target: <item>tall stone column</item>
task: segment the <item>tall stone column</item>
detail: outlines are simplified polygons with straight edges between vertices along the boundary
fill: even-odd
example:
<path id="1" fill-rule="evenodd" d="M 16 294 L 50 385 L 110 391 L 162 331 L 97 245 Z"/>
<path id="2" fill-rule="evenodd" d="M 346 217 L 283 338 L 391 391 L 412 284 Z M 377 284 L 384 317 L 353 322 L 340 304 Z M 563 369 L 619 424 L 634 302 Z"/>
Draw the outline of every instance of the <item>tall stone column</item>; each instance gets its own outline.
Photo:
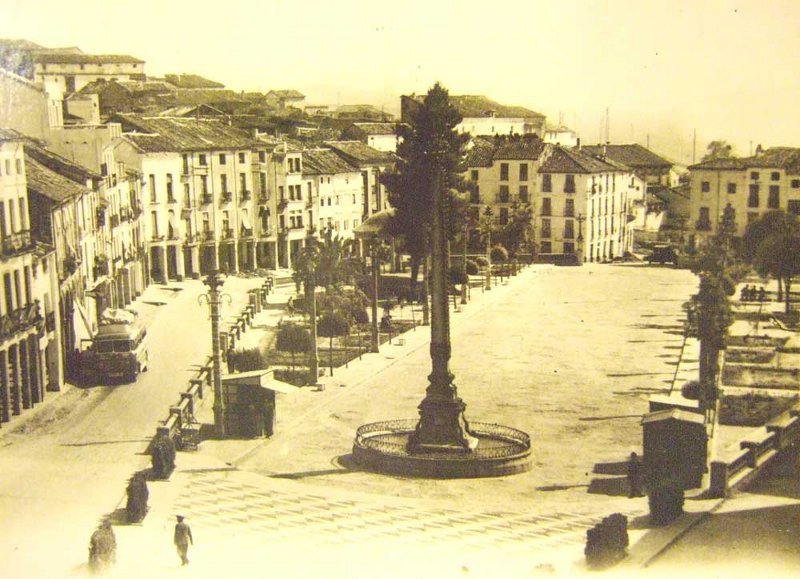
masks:
<path id="1" fill-rule="evenodd" d="M 31 385 L 30 364 L 30 359 L 27 339 L 24 339 L 18 343 L 19 352 L 20 374 L 20 387 L 22 398 L 22 405 L 23 409 L 28 409 L 32 407 Z"/>
<path id="2" fill-rule="evenodd" d="M 11 376 L 10 386 L 11 390 L 12 411 L 13 415 L 19 415 L 21 412 L 21 383 L 20 360 L 20 349 L 18 343 L 10 347 L 11 366 L 10 370 Z"/>
<path id="3" fill-rule="evenodd" d="M 7 422 L 11 419 L 11 399 L 10 388 L 9 361 L 8 350 L 2 350 L 0 353 L 0 421 Z"/>

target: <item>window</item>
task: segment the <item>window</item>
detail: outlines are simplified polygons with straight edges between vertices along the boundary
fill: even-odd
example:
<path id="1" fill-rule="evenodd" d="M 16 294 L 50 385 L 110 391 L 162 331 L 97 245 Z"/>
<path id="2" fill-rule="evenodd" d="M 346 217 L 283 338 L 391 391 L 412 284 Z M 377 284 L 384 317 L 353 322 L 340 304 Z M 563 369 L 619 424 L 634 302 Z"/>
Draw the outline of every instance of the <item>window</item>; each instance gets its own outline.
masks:
<path id="1" fill-rule="evenodd" d="M 265 172 L 261 172 L 260 175 L 260 181 L 261 195 L 265 197 L 267 196 L 267 177 Z"/>
<path id="2" fill-rule="evenodd" d="M 6 159 L 5 162 L 5 171 L 6 175 L 10 175 L 11 173 L 11 161 L 8 159 Z"/>
<path id="3" fill-rule="evenodd" d="M 265 163 L 266 161 L 266 152 L 264 151 L 259 151 L 258 154 L 259 162 L 261 163 Z"/>
<path id="4" fill-rule="evenodd" d="M 152 234 L 154 238 L 159 238 L 158 229 L 158 217 L 156 211 L 151 211 L 151 222 Z"/>
<path id="5" fill-rule="evenodd" d="M 507 181 L 509 177 L 509 164 L 507 163 L 501 163 L 500 166 L 500 180 L 503 181 Z"/>
<path id="6" fill-rule="evenodd" d="M 542 192 L 552 192 L 552 174 L 543 174 L 542 179 Z"/>
<path id="7" fill-rule="evenodd" d="M 278 188 L 279 198 L 281 201 L 285 200 L 284 187 L 285 186 L 279 186 Z"/>
<path id="8" fill-rule="evenodd" d="M 207 164 L 207 158 L 205 154 L 199 154 L 199 165 L 204 166 L 208 165 Z"/>
<path id="9" fill-rule="evenodd" d="M 730 194 L 735 194 L 737 188 L 736 183 L 728 183 L 727 186 L 727 193 Z"/>
<path id="10" fill-rule="evenodd" d="M 789 200 L 787 203 L 787 212 L 796 215 L 800 215 L 800 200 Z"/>
<path id="11" fill-rule="evenodd" d="M 777 185 L 771 185 L 769 188 L 768 204 L 768 208 L 773 209 L 778 209 L 780 205 L 780 187 Z"/>
<path id="12" fill-rule="evenodd" d="M 479 187 L 476 185 L 474 189 L 470 191 L 470 202 L 475 204 L 479 204 L 481 202 L 480 199 Z"/>
<path id="13" fill-rule="evenodd" d="M 173 198 L 173 179 L 172 174 L 167 173 L 166 178 L 166 190 L 168 198 L 171 199 Z"/>
<path id="14" fill-rule="evenodd" d="M 564 189 L 564 193 L 575 193 L 575 176 L 571 174 L 567 174 L 565 178 Z"/>
<path id="15" fill-rule="evenodd" d="M 541 216 L 549 216 L 552 214 L 551 203 L 551 198 L 543 198 L 542 201 Z"/>
<path id="16" fill-rule="evenodd" d="M 246 173 L 240 173 L 239 176 L 239 187 L 241 192 L 247 191 L 247 186 Z"/>
<path id="17" fill-rule="evenodd" d="M 479 174 L 478 170 L 471 170 L 471 180 L 474 181 L 478 181 L 479 179 Z"/>
<path id="18" fill-rule="evenodd" d="M 794 179 L 792 180 L 791 181 L 791 187 L 796 189 L 799 188 L 800 188 L 800 179 Z"/>
<path id="19" fill-rule="evenodd" d="M 220 154 L 219 155 L 219 164 L 222 165 L 226 165 L 227 156 L 223 153 Z"/>
<path id="20" fill-rule="evenodd" d="M 246 154 L 243 152 L 239 152 L 238 155 L 239 163 L 243 164 L 246 163 Z"/>
<path id="21" fill-rule="evenodd" d="M 499 188 L 498 198 L 498 202 L 506 203 L 509 202 L 509 189 L 508 185 L 500 185 Z"/>
<path id="22" fill-rule="evenodd" d="M 189 173 L 189 158 L 188 154 L 184 154 L 182 155 L 183 167 L 183 174 L 186 175 Z"/>
<path id="23" fill-rule="evenodd" d="M 18 158 L 15 160 L 16 170 L 16 174 L 20 176 L 23 172 L 22 163 L 22 159 Z"/>
<path id="24" fill-rule="evenodd" d="M 521 163 L 519 167 L 519 180 L 522 181 L 527 181 L 529 177 L 528 170 L 528 163 Z"/>
<path id="25" fill-rule="evenodd" d="M 552 252 L 552 246 L 550 241 L 543 241 L 540 245 L 540 253 L 545 254 L 551 254 Z"/>
<path id="26" fill-rule="evenodd" d="M 701 184 L 701 192 L 706 193 L 710 192 L 710 182 L 708 181 L 702 181 Z"/>
<path id="27" fill-rule="evenodd" d="M 780 179 L 780 173 L 778 172 L 771 172 L 771 179 L 772 181 L 776 181 Z"/>
<path id="28" fill-rule="evenodd" d="M 519 198 L 520 202 L 524 203 L 528 203 L 529 202 L 528 191 L 528 186 L 526 185 L 520 185 L 519 188 Z"/>
<path id="29" fill-rule="evenodd" d="M 155 175 L 151 174 L 149 176 L 150 199 L 150 201 L 154 203 L 157 201 L 156 186 Z"/>
<path id="30" fill-rule="evenodd" d="M 704 224 L 710 224 L 710 215 L 708 207 L 699 207 L 699 217 L 698 221 Z"/>
<path id="31" fill-rule="evenodd" d="M 551 223 L 549 219 L 543 219 L 541 226 L 541 234 L 542 238 L 551 238 Z"/>
<path id="32" fill-rule="evenodd" d="M 508 222 L 509 217 L 509 213 L 508 208 L 504 207 L 500 208 L 499 217 L 499 221 L 500 225 L 506 225 Z"/>
<path id="33" fill-rule="evenodd" d="M 227 175 L 225 174 L 221 174 L 220 177 L 220 190 L 222 194 L 226 194 L 228 190 L 227 181 Z"/>
<path id="34" fill-rule="evenodd" d="M 564 239 L 574 239 L 574 221 L 570 219 L 565 221 L 564 228 Z"/>
<path id="35" fill-rule="evenodd" d="M 184 205 L 187 209 L 191 207 L 191 200 L 190 187 L 188 183 L 185 183 L 183 188 L 184 198 Z"/>
<path id="36" fill-rule="evenodd" d="M 210 217 L 208 212 L 204 212 L 203 215 L 203 232 L 207 232 L 211 231 L 210 224 Z"/>
<path id="37" fill-rule="evenodd" d="M 759 172 L 755 171 L 754 171 L 750 173 L 750 178 L 753 180 L 758 180 L 759 178 Z"/>
<path id="38" fill-rule="evenodd" d="M 755 208 L 759 207 L 759 188 L 758 184 L 750 184 L 749 188 L 748 207 Z"/>
<path id="39" fill-rule="evenodd" d="M 568 254 L 574 254 L 575 252 L 575 247 L 573 242 L 564 242 L 563 245 L 563 253 Z"/>
<path id="40" fill-rule="evenodd" d="M 566 199 L 565 201 L 564 216 L 567 217 L 574 217 L 574 200 L 572 199 Z"/>
<path id="41" fill-rule="evenodd" d="M 208 180 L 206 175 L 202 175 L 200 176 L 201 184 L 201 193 L 205 195 L 208 194 Z"/>

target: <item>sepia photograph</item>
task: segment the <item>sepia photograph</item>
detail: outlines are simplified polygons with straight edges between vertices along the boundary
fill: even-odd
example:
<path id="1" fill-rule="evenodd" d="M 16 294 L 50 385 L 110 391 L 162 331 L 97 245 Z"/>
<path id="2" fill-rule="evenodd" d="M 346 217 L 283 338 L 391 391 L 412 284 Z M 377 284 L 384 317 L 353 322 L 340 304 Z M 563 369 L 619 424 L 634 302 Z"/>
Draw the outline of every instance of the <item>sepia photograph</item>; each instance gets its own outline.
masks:
<path id="1" fill-rule="evenodd" d="M 793 282 L 800 269 L 800 9 L 797 0 L 583 0 L 537 1 L 233 0 L 226 2 L 0 0 L 0 575 L 9 579 L 106 578 L 522 579 L 526 578 L 800 577 L 800 295 Z"/>

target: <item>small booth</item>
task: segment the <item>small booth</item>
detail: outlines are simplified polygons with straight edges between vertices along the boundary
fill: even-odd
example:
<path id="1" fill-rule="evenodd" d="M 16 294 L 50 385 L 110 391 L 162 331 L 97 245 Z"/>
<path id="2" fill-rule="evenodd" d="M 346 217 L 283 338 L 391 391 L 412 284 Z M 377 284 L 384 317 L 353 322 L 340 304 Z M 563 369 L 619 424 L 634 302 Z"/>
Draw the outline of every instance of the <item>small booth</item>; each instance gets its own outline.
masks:
<path id="1" fill-rule="evenodd" d="M 669 408 L 646 414 L 642 419 L 643 433 L 643 464 L 647 480 L 651 483 L 671 479 L 680 481 L 684 489 L 699 488 L 702 484 L 702 477 L 706 470 L 707 452 L 707 436 L 704 415 L 678 408 Z"/>
<path id="2" fill-rule="evenodd" d="M 689 412 L 703 415 L 703 411 L 700 407 L 699 400 L 685 398 L 679 394 L 675 395 L 663 395 L 659 394 L 650 396 L 649 401 L 649 412 L 655 412 L 675 408 Z"/>
<path id="3" fill-rule="evenodd" d="M 295 386 L 275 379 L 272 370 L 258 370 L 254 371 L 222 375 L 222 395 L 223 399 L 225 430 L 228 435 L 234 437 L 253 438 L 263 436 L 272 436 L 275 430 L 276 418 L 276 393 L 293 394 L 300 389 Z"/>

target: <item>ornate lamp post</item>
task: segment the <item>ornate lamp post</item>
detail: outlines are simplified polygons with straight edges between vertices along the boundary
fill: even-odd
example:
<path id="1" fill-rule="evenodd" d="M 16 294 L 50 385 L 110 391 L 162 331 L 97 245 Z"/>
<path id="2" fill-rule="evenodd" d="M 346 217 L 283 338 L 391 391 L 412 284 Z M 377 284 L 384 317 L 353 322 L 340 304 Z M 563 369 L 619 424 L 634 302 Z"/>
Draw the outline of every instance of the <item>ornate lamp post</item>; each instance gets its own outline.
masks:
<path id="1" fill-rule="evenodd" d="M 491 290 L 491 271 L 492 267 L 491 260 L 491 222 L 493 214 L 492 207 L 487 205 L 484 211 L 484 222 L 486 230 L 486 256 L 488 263 L 486 277 L 486 283 L 485 290 Z"/>
<path id="2" fill-rule="evenodd" d="M 449 367 L 451 350 L 447 288 L 447 265 L 449 261 L 446 238 L 446 205 L 444 197 L 444 172 L 441 162 L 446 150 L 442 143 L 434 149 L 434 188 L 432 200 L 431 255 L 432 260 L 431 275 L 431 340 L 430 349 L 432 368 L 425 397 L 418 407 L 420 416 L 415 430 L 409 437 L 407 447 L 408 453 L 441 452 L 470 452 L 477 446 L 478 440 L 470 434 L 468 425 L 464 416 L 466 405 L 458 396 Z"/>
<path id="3" fill-rule="evenodd" d="M 221 387 L 221 355 L 219 323 L 221 315 L 220 308 L 222 302 L 225 298 L 230 303 L 231 299 L 228 294 L 223 294 L 219 291 L 224 282 L 220 277 L 218 270 L 213 269 L 204 280 L 209 289 L 207 294 L 199 296 L 198 301 L 201 305 L 205 302 L 209 305 L 211 322 L 212 354 L 212 373 L 214 393 L 214 402 L 213 407 L 215 428 L 218 436 L 224 437 L 226 433 L 224 418 L 224 402 Z"/>

